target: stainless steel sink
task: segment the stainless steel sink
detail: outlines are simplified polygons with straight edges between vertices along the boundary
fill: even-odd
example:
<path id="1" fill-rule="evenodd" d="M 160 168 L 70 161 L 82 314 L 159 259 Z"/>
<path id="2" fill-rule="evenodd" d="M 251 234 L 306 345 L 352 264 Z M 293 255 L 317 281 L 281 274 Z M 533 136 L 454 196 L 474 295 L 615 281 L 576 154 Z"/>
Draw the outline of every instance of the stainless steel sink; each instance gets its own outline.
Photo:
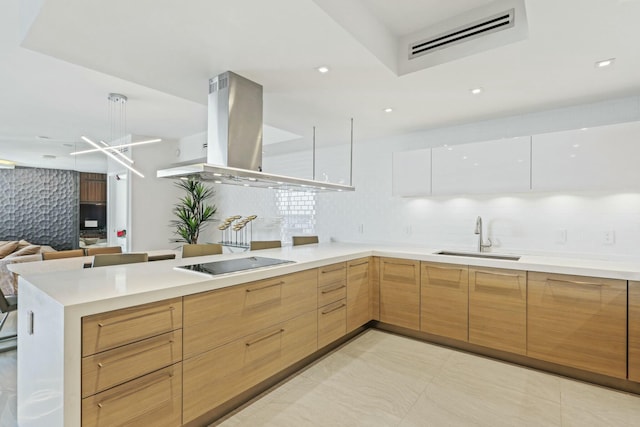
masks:
<path id="1" fill-rule="evenodd" d="M 501 254 L 485 253 L 467 252 L 445 251 L 439 251 L 434 254 L 452 256 L 469 257 L 489 259 L 505 260 L 518 261 L 520 258 L 520 256 L 507 255 Z"/>

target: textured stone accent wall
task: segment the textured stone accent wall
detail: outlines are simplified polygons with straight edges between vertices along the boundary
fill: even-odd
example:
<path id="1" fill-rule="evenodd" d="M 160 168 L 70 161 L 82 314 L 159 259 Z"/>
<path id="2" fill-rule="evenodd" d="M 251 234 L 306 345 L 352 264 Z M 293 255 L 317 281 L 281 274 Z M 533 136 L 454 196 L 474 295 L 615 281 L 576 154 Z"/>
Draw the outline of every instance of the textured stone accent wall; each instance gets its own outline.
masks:
<path id="1" fill-rule="evenodd" d="M 58 250 L 72 249 L 78 247 L 79 237 L 79 173 L 75 171 L 33 168 L 17 168 L 12 170 L 8 169 L 0 169 L 0 240 L 15 240 L 24 239 L 35 244 L 49 245 Z"/>

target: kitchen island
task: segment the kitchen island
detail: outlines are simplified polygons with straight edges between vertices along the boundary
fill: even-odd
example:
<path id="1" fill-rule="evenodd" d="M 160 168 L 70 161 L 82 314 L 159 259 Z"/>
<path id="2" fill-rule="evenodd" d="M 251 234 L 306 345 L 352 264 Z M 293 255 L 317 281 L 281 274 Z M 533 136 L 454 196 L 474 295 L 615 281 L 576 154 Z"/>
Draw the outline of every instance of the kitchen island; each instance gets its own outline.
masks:
<path id="1" fill-rule="evenodd" d="M 80 426 L 88 408 L 83 404 L 95 394 L 85 392 L 83 362 L 96 355 L 114 351 L 114 346 L 90 352 L 82 338 L 93 322 L 99 332 L 107 323 L 100 317 L 123 312 L 129 320 L 138 310 L 147 310 L 150 315 L 166 310 L 171 320 L 169 344 L 184 343 L 184 348 L 172 350 L 171 356 L 180 355 L 179 359 L 169 361 L 173 370 L 161 369 L 154 371 L 170 378 L 170 390 L 175 393 L 179 383 L 186 385 L 179 402 L 195 414 L 176 419 L 196 423 L 207 411 L 192 404 L 193 396 L 208 392 L 192 385 L 193 394 L 186 391 L 198 378 L 190 379 L 182 376 L 207 366 L 206 354 L 216 355 L 212 360 L 224 360 L 226 353 L 217 353 L 237 342 L 242 351 L 279 337 L 280 349 L 301 347 L 288 342 L 287 331 L 298 329 L 302 332 L 296 340 L 309 336 L 318 337 L 291 360 L 271 360 L 272 365 L 251 384 L 261 381 L 268 375 L 305 358 L 346 333 L 334 335 L 336 316 L 347 308 L 345 316 L 349 322 L 349 277 L 355 277 L 362 260 L 372 267 L 363 274 L 369 284 L 367 295 L 369 308 L 363 321 L 372 319 L 412 331 L 428 331 L 427 313 L 420 311 L 421 291 L 429 288 L 423 277 L 435 277 L 433 267 L 475 268 L 476 283 L 467 283 L 467 290 L 493 287 L 487 295 L 515 296 L 526 303 L 527 285 L 525 276 L 531 272 L 555 275 L 537 281 L 568 281 L 578 295 L 585 289 L 594 289 L 620 317 L 620 307 L 624 306 L 624 330 L 612 325 L 615 333 L 625 337 L 624 371 L 626 376 L 627 356 L 626 352 L 627 286 L 640 279 L 640 264 L 523 255 L 518 261 L 435 254 L 437 249 L 388 247 L 376 245 L 332 243 L 265 250 L 251 253 L 231 254 L 71 271 L 32 274 L 22 270 L 20 281 L 18 376 L 18 418 L 21 426 Z M 224 330 L 223 319 L 210 326 L 210 335 L 189 338 L 186 324 L 202 313 L 209 315 L 211 304 L 224 304 L 234 298 L 228 290 L 242 290 L 245 299 L 255 298 L 254 307 L 266 305 L 275 297 L 287 302 L 282 307 L 297 307 L 291 313 L 278 309 L 273 332 L 247 328 L 241 343 L 232 337 L 210 336 Z M 295 261 L 287 264 L 212 277 L 204 274 L 176 269 L 176 267 L 195 263 L 247 257 L 253 255 Z M 481 310 L 469 313 L 470 318 L 491 325 L 495 314 Z M 553 351 L 546 355 L 543 343 L 538 346 L 540 359 L 562 364 Z M 477 345 L 490 348 L 492 335 L 478 335 Z M 106 409 L 115 397 L 110 395 L 93 406 Z M 346 296 L 326 300 L 330 294 L 345 292 L 339 280 L 347 282 Z M 475 330 L 471 327 L 460 341 L 473 343 Z M 413 272 L 407 292 L 394 293 L 403 288 L 409 269 Z M 586 296 L 595 317 L 603 305 L 594 308 L 593 294 Z M 519 354 L 527 354 L 527 335 L 513 339 L 514 344 L 524 340 L 524 348 Z M 615 285 L 624 287 L 624 305 L 621 298 L 622 290 L 598 279 L 616 280 Z M 515 346 L 499 350 L 517 354 L 522 347 Z M 596 363 L 596 373 L 621 378 L 616 372 L 600 372 Z M 491 282 L 484 276 L 489 271 L 501 280 Z M 229 378 L 220 378 L 220 383 L 234 387 Z M 520 322 L 532 322 L 524 310 Z M 566 279 L 565 276 L 589 277 L 589 280 Z M 250 318 L 247 323 L 262 322 L 265 318 Z M 288 289 L 287 278 L 294 278 L 293 287 Z M 478 304 L 486 302 L 485 296 L 479 295 Z M 417 307 L 418 311 L 411 316 L 403 316 Z M 621 343 L 613 342 L 612 347 L 619 351 Z M 329 320 L 325 324 L 318 316 L 326 315 Z M 154 340 L 163 334 L 159 332 L 148 339 Z M 635 348 L 630 334 L 630 352 Z M 163 400 L 171 401 L 172 396 L 162 396 Z M 135 379 L 122 384 L 135 383 Z"/>

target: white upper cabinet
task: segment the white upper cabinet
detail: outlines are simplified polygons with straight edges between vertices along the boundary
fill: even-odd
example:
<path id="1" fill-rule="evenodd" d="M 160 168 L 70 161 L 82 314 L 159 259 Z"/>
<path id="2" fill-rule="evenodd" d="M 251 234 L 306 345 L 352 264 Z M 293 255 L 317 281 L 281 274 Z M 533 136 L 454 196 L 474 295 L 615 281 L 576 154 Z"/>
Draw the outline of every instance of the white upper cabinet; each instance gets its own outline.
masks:
<path id="1" fill-rule="evenodd" d="M 532 190 L 537 191 L 578 190 L 638 190 L 640 186 L 640 121 L 579 130 L 573 130 L 532 136 Z"/>
<path id="2" fill-rule="evenodd" d="M 531 137 L 522 137 L 434 148 L 432 150 L 432 195 L 473 194 L 494 193 L 525 192 L 530 190 L 531 164 Z"/>
<path id="3" fill-rule="evenodd" d="M 416 196 L 427 196 L 431 194 L 431 148 L 411 151 L 399 152 L 393 152 L 392 185 L 392 194 L 395 196 L 407 197 Z"/>

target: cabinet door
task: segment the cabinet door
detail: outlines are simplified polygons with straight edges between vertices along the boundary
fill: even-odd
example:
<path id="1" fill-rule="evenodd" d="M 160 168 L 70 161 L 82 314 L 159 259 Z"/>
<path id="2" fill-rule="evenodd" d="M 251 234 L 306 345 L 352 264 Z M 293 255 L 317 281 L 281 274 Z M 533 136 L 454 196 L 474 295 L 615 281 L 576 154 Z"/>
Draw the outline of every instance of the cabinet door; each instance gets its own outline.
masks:
<path id="1" fill-rule="evenodd" d="M 628 333 L 628 378 L 633 381 L 640 382 L 640 282 L 634 281 L 630 281 L 628 285 Z"/>
<path id="2" fill-rule="evenodd" d="M 321 348 L 333 342 L 342 337 L 346 334 L 346 326 L 347 318 L 346 299 L 341 300 L 318 309 L 318 348 Z"/>
<path id="3" fill-rule="evenodd" d="M 609 279 L 531 272 L 528 279 L 528 336 L 527 355 L 536 358 L 589 371 L 620 378 L 626 378 L 626 318 L 627 292 L 626 281 Z"/>
<path id="4" fill-rule="evenodd" d="M 527 286 L 526 272 L 522 271 L 511 270 L 469 267 L 469 342 L 491 348 L 519 354 L 526 354 L 526 291 Z"/>
<path id="5" fill-rule="evenodd" d="M 427 196 L 431 194 L 431 149 L 423 149 L 410 151 L 393 153 L 392 178 L 392 195 L 404 197 L 419 196 Z"/>
<path id="6" fill-rule="evenodd" d="M 468 266 L 430 263 L 422 262 L 421 267 L 421 331 L 468 342 Z"/>
<path id="7" fill-rule="evenodd" d="M 523 137 L 432 148 L 432 195 L 469 194 L 474 194 L 508 192 L 521 192 L 530 190 L 530 137 Z"/>
<path id="8" fill-rule="evenodd" d="M 112 388 L 82 400 L 82 427 L 140 426 L 177 427 L 182 425 L 182 371 L 181 362 Z"/>
<path id="9" fill-rule="evenodd" d="M 369 272 L 371 267 L 369 258 L 354 260 L 347 263 L 347 332 L 350 332 L 367 323 L 372 317 L 370 311 L 370 276 Z"/>
<path id="10" fill-rule="evenodd" d="M 251 387 L 272 376 L 293 363 L 314 352 L 317 348 L 317 324 L 316 309 L 283 323 L 273 326 L 204 353 L 183 362 L 183 423 L 187 423 L 212 410 Z"/>
<path id="11" fill-rule="evenodd" d="M 640 169 L 637 165 L 637 160 L 640 156 L 640 145 L 637 141 L 640 137 L 640 122 L 632 122 L 579 130 L 572 130 L 532 136 L 532 190 L 537 191 L 572 190 L 601 190 L 605 189 L 622 190 L 637 190 L 640 186 Z"/>
<path id="12" fill-rule="evenodd" d="M 184 325 L 183 329 L 184 349 L 184 359 L 247 335 L 268 325 L 272 325 L 309 311 L 317 309 L 317 288 L 318 272 L 314 269 L 241 285 L 184 297 Z"/>
<path id="13" fill-rule="evenodd" d="M 420 262 L 411 260 L 390 258 L 381 258 L 380 263 L 380 320 L 383 322 L 419 331 L 420 325 L 419 319 L 420 315 L 419 305 L 420 301 Z"/>

